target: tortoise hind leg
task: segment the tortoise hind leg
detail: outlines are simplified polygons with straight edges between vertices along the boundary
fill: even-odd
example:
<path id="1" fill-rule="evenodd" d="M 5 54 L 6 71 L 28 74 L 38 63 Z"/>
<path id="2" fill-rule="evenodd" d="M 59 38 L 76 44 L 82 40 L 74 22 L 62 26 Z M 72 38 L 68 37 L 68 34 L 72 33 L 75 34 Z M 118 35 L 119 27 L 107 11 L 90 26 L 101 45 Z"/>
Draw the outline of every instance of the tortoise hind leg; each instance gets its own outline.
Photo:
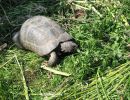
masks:
<path id="1" fill-rule="evenodd" d="M 13 38 L 12 39 L 14 43 L 15 41 L 15 43 L 19 48 L 23 48 L 23 47 L 20 42 L 20 34 L 21 33 L 17 32 L 13 34 Z"/>
<path id="2" fill-rule="evenodd" d="M 50 53 L 50 57 L 48 63 L 49 66 L 53 66 L 56 65 L 57 61 L 57 57 L 58 58 L 56 53 L 57 52 L 53 51 Z"/>

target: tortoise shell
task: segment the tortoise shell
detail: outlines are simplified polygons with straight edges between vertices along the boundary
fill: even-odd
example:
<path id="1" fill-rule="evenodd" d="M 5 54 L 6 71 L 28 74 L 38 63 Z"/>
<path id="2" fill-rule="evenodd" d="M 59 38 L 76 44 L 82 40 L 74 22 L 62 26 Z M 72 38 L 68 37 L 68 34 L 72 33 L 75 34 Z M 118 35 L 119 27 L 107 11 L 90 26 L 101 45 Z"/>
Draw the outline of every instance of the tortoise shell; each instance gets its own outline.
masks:
<path id="1" fill-rule="evenodd" d="M 24 48 L 32 51 L 37 53 L 37 54 L 41 56 L 46 55 L 48 54 L 56 48 L 59 44 L 59 43 L 67 41 L 72 39 L 72 37 L 66 32 L 54 21 L 46 17 L 42 16 L 35 16 L 25 21 L 22 26 L 20 32 L 19 36 L 20 42 Z"/>

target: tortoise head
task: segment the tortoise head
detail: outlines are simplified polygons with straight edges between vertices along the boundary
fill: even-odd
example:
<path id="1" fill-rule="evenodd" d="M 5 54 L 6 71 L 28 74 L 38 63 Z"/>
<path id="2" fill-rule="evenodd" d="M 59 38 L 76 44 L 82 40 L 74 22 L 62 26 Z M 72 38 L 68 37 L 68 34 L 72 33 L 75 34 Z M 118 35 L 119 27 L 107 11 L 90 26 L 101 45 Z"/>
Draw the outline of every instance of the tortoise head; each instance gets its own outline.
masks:
<path id="1" fill-rule="evenodd" d="M 76 51 L 77 47 L 78 47 L 77 44 L 72 41 L 66 41 L 62 43 L 61 44 L 61 51 L 64 53 L 74 53 L 72 52 Z"/>

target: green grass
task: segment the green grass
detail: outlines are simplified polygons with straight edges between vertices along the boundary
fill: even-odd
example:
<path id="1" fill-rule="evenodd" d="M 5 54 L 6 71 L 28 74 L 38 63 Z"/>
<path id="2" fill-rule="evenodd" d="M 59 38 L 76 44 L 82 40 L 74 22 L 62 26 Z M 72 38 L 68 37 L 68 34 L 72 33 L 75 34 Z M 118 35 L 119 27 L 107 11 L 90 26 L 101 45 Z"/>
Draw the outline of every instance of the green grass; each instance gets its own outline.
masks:
<path id="1" fill-rule="evenodd" d="M 70 3 L 64 0 L 24 0 L 18 1 L 10 0 L 6 1 L 2 0 L 0 2 L 0 40 L 4 39 L 3 40 L 8 43 L 8 47 L 0 53 L 0 100 L 26 100 L 30 99 L 35 100 L 50 100 L 48 99 L 57 100 L 82 100 L 87 99 L 98 100 L 119 100 L 120 98 L 124 98 L 124 100 L 130 100 L 130 72 L 129 59 L 127 58 L 129 51 L 125 46 L 130 42 L 129 33 L 129 22 L 130 16 L 129 12 L 130 0 L 112 0 L 108 2 L 107 0 L 96 0 L 85 2 L 83 0 L 80 2 L 76 0 L 74 2 Z M 48 59 L 44 57 L 40 57 L 36 54 L 32 52 L 28 51 L 22 50 L 16 47 L 12 41 L 12 34 L 18 31 L 25 20 L 32 16 L 40 14 L 49 17 L 54 20 L 58 22 L 69 34 L 73 36 L 79 46 L 78 50 L 75 54 L 65 57 L 54 69 L 72 74 L 70 77 L 64 77 L 59 75 L 55 75 L 44 70 L 40 68 L 42 62 Z M 81 8 L 85 10 L 85 15 L 80 18 L 74 18 L 74 13 L 76 9 L 81 9 Z"/>

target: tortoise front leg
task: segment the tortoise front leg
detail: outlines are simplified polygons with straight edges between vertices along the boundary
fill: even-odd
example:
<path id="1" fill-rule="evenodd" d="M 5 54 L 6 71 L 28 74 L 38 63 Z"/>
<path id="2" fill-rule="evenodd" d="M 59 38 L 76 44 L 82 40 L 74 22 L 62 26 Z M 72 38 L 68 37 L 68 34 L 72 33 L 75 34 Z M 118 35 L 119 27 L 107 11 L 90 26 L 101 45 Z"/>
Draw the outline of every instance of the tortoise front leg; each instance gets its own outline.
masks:
<path id="1" fill-rule="evenodd" d="M 57 52 L 53 51 L 50 53 L 50 57 L 48 63 L 49 66 L 53 66 L 56 65 L 57 61 L 57 57 L 58 58 L 56 53 Z"/>

